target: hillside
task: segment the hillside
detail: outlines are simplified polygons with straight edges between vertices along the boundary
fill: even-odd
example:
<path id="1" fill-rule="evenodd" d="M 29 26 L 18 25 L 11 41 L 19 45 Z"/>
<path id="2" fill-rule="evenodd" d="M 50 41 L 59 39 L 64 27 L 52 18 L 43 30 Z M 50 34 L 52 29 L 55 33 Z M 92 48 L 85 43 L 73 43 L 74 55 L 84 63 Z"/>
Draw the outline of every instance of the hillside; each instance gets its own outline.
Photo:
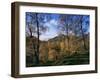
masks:
<path id="1" fill-rule="evenodd" d="M 85 35 L 85 40 L 86 48 L 88 49 L 84 49 L 83 40 L 81 37 L 78 37 L 70 35 L 69 38 L 69 44 L 68 41 L 68 37 L 64 35 L 60 36 L 57 36 L 53 38 L 48 40 L 49 41 L 39 41 L 39 59 L 40 63 L 39 64 L 35 64 L 35 58 L 34 54 L 35 56 L 35 50 L 38 48 L 32 48 L 34 47 L 32 46 L 37 47 L 37 39 L 36 37 L 32 37 L 31 40 L 28 36 L 26 39 L 26 64 L 27 62 L 26 66 L 29 67 L 34 66 L 32 67 L 37 66 L 50 66 L 65 65 L 74 65 L 85 64 L 89 64 L 89 36 L 87 35 Z M 69 49 L 68 47 L 69 45 Z"/>

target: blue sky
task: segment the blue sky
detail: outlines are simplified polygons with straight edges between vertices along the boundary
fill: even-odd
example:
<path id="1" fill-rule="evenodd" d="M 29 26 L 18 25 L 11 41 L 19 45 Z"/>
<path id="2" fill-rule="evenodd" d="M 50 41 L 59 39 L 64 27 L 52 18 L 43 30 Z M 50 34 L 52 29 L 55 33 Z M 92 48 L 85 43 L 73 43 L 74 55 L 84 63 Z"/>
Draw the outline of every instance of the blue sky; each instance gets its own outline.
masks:
<path id="1" fill-rule="evenodd" d="M 45 32 L 45 33 L 40 36 L 40 40 L 47 40 L 51 38 L 53 38 L 57 36 L 57 27 L 58 23 L 57 20 L 53 19 L 50 20 L 50 21 L 44 24 L 44 26 L 48 26 L 49 28 L 49 30 Z"/>
<path id="2" fill-rule="evenodd" d="M 43 14 L 44 18 L 43 22 L 44 20 L 43 26 L 46 27 L 44 26 L 48 27 L 48 30 L 44 33 L 40 35 L 40 40 L 45 40 L 46 41 L 57 36 L 58 36 L 58 28 L 56 28 L 60 25 L 62 25 L 59 21 L 59 16 L 62 14 L 49 14 L 50 18 L 51 17 L 49 21 L 47 21 L 46 15 L 48 15 L 48 13 L 37 13 L 42 15 Z M 32 21 L 31 20 L 31 17 L 27 15 L 25 16 L 27 17 L 26 20 L 28 22 Z M 89 33 L 89 25 L 87 25 L 88 26 L 84 28 L 87 29 L 88 29 L 87 33 L 88 31 Z M 84 20 L 87 20 L 89 23 L 89 17 Z M 86 26 L 86 24 L 83 24 L 83 27 Z M 72 15 L 75 17 L 77 17 L 77 15 Z M 34 26 L 37 26 L 35 25 L 37 24 L 33 23 Z M 27 31 L 27 26 L 26 29 Z M 28 13 L 30 13 L 29 11 Z M 34 14 L 35 14 L 35 13 L 34 12 Z M 66 13 L 66 15 L 67 15 L 67 14 Z M 85 16 L 85 15 L 84 14 L 84 16 Z"/>

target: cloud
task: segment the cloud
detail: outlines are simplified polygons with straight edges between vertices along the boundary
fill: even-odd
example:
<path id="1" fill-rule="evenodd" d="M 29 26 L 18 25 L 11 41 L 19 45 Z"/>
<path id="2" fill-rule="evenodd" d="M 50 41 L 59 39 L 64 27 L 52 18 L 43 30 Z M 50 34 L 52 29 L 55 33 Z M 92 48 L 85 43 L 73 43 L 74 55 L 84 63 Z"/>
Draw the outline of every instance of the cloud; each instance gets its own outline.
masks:
<path id="1" fill-rule="evenodd" d="M 55 19 L 51 19 L 50 21 L 45 23 L 44 26 L 48 27 L 50 29 L 45 33 L 44 33 L 40 36 L 40 40 L 45 40 L 46 41 L 57 36 L 57 29 L 58 23 Z"/>
<path id="2" fill-rule="evenodd" d="M 58 21 L 57 21 L 54 19 L 50 20 L 50 21 L 45 23 L 44 26 L 50 27 L 54 26 L 53 27 L 58 25 Z"/>
<path id="3" fill-rule="evenodd" d="M 53 19 L 50 21 L 51 26 L 52 25 L 55 26 L 59 25 L 58 24 L 57 20 Z"/>

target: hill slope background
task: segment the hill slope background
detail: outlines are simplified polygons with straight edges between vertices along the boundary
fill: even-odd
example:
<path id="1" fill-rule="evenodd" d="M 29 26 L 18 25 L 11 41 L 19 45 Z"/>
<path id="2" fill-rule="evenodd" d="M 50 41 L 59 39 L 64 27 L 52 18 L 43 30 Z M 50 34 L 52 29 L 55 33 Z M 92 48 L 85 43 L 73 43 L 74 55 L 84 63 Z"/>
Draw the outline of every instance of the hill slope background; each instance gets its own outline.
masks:
<path id="1" fill-rule="evenodd" d="M 76 37 L 75 35 L 70 35 L 69 38 L 70 39 L 69 44 L 70 45 L 68 50 L 68 41 L 67 36 L 63 35 L 57 36 L 53 38 L 48 40 L 49 41 L 41 41 L 40 39 L 39 54 L 39 64 L 35 64 L 35 52 L 36 51 L 34 50 L 38 48 L 33 49 L 35 48 L 33 47 L 34 45 L 36 48 L 37 43 L 37 38 L 35 37 L 31 37 L 33 38 L 27 37 L 26 40 L 26 65 L 27 67 L 42 66 L 51 66 L 66 65 L 76 65 L 85 64 L 89 64 L 89 34 L 86 34 L 85 36 L 85 40 L 86 48 L 88 49 L 84 49 L 84 47 L 82 37 L 78 36 L 80 37 Z M 36 42 L 33 44 L 34 40 Z"/>

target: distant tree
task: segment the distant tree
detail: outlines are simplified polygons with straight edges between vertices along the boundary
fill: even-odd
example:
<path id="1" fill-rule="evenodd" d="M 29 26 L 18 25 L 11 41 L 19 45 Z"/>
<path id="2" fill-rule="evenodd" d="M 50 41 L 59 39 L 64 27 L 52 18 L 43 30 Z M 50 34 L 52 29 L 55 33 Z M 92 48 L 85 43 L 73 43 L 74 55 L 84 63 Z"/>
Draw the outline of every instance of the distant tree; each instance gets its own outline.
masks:
<path id="1" fill-rule="evenodd" d="M 77 17 L 78 21 L 76 25 L 77 25 L 77 28 L 75 29 L 76 31 L 74 32 L 79 33 L 77 35 L 81 37 L 82 37 L 83 45 L 85 50 L 87 50 L 86 44 L 86 40 L 84 39 L 86 39 L 86 35 L 88 35 L 89 30 L 88 32 L 89 28 L 89 16 L 87 15 L 88 16 L 84 15 L 86 16 L 82 15 L 80 15 Z"/>
<path id="2" fill-rule="evenodd" d="M 60 34 L 62 34 L 66 35 L 67 39 L 67 46 L 69 53 L 70 51 L 70 36 L 69 35 L 72 30 L 71 25 L 72 27 L 73 22 L 72 24 L 72 15 L 61 14 L 59 18 L 60 24 L 62 26 L 58 26 L 59 28 Z"/>
<path id="3" fill-rule="evenodd" d="M 47 43 L 41 42 L 40 45 L 39 52 L 40 50 L 39 58 L 42 63 L 45 63 L 48 59 L 48 54 L 47 54 L 49 50 L 48 49 Z"/>
<path id="4" fill-rule="evenodd" d="M 87 31 L 89 27 L 89 18 L 88 16 L 84 16 L 82 17 L 81 18 L 81 22 L 80 20 L 81 24 L 81 30 L 83 39 L 84 45 L 84 49 L 87 50 L 86 43 L 86 39 L 85 41 L 86 37 L 85 34 Z M 86 20 L 87 18 L 88 20 Z M 87 28 L 86 29 L 86 27 L 87 27 Z"/>
<path id="5" fill-rule="evenodd" d="M 36 27 L 36 18 L 34 13 L 27 12 L 26 15 L 26 37 L 30 38 L 31 45 L 30 46 L 32 45 L 32 49 L 34 50 L 33 55 L 34 59 L 33 60 L 35 59 L 35 63 L 37 63 L 36 55 L 37 53 L 37 45 L 36 41 L 35 43 L 36 39 L 34 35 L 36 35 L 37 30 Z M 35 54 L 35 58 L 34 56 Z"/>
<path id="6" fill-rule="evenodd" d="M 86 45 L 85 36 L 87 34 L 89 27 L 89 16 L 87 15 L 71 15 L 61 14 L 59 18 L 59 23 L 60 21 L 58 28 L 59 26 L 59 32 L 58 33 L 59 35 L 64 34 L 67 38 L 67 43 L 68 47 L 67 45 L 68 51 L 76 50 L 78 48 L 76 47 L 78 46 L 74 47 L 76 42 L 76 46 L 78 41 L 77 38 L 78 40 L 80 36 L 80 39 L 82 36 L 83 46 L 84 44 L 84 49 L 87 49 Z"/>
<path id="7" fill-rule="evenodd" d="M 39 55 L 40 51 L 39 53 L 40 39 L 40 35 L 45 33 L 47 31 L 48 27 L 43 24 L 45 23 L 51 19 L 50 16 L 50 14 L 38 13 L 27 12 L 26 15 L 26 36 L 30 36 L 31 39 L 32 37 L 32 41 L 35 55 L 34 53 L 35 58 L 34 56 L 35 60 L 35 63 L 38 64 L 39 64 Z M 33 38 L 33 37 L 37 38 L 35 41 Z"/>

